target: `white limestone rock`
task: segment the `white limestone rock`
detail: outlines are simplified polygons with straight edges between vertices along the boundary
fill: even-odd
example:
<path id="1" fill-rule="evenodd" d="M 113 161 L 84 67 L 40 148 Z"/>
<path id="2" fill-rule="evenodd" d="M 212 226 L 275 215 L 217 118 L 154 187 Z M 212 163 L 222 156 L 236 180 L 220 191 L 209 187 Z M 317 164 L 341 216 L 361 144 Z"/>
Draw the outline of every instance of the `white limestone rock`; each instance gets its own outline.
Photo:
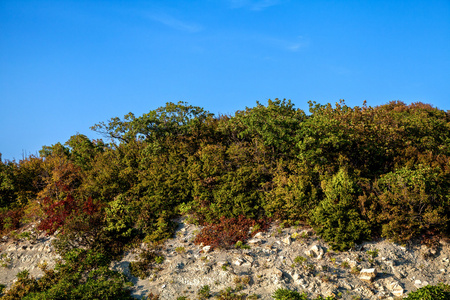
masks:
<path id="1" fill-rule="evenodd" d="M 377 275 L 377 271 L 375 268 L 372 268 L 368 269 L 362 269 L 360 272 L 359 278 L 362 280 L 370 283 L 373 282 Z"/>

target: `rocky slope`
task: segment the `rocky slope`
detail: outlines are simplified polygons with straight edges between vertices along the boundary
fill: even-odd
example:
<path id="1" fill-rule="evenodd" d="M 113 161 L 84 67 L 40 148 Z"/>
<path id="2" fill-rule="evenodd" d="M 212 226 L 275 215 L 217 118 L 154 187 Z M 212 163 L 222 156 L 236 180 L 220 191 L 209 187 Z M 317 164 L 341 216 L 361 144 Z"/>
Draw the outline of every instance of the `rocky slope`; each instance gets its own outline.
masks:
<path id="1" fill-rule="evenodd" d="M 127 253 L 122 260 L 111 264 L 111 268 L 126 273 L 134 284 L 133 295 L 137 298 L 142 298 L 151 293 L 159 295 L 159 299 L 176 299 L 181 296 L 196 300 L 198 291 L 208 286 L 212 297 L 228 289 L 236 293 L 249 295 L 248 299 L 272 299 L 271 295 L 278 287 L 305 292 L 312 297 L 333 295 L 342 299 L 391 299 L 404 296 L 408 293 L 428 284 L 436 284 L 440 282 L 450 284 L 450 245 L 443 240 L 434 249 L 416 245 L 401 246 L 387 241 L 368 242 L 360 245 L 354 250 L 342 253 L 330 251 L 328 246 L 309 229 L 292 227 L 283 229 L 275 225 L 266 233 L 260 233 L 246 243 L 249 247 L 240 247 L 229 250 L 212 250 L 206 245 L 194 245 L 192 241 L 198 231 L 199 227 L 179 221 L 176 236 L 164 243 L 162 250 L 165 260 L 154 268 L 148 278 L 140 279 L 130 275 L 130 262 L 139 260 L 140 249 Z M 31 275 L 39 277 L 41 272 L 37 265 L 46 261 L 51 267 L 59 257 L 54 251 L 51 245 L 52 237 L 39 236 L 31 241 L 13 241 L 5 237 L 0 243 L 0 283 L 10 286 L 18 272 L 28 268 Z"/>

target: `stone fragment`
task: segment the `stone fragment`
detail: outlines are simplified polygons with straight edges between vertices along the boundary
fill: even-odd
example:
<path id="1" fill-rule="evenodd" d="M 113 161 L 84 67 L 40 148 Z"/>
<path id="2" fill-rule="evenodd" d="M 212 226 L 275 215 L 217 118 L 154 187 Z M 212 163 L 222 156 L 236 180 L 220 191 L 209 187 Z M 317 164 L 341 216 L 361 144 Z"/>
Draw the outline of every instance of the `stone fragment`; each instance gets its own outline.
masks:
<path id="1" fill-rule="evenodd" d="M 378 299 L 386 299 L 387 295 L 388 294 L 384 291 L 378 291 L 378 293 L 376 293 L 375 297 Z"/>
<path id="2" fill-rule="evenodd" d="M 265 237 L 264 233 L 260 232 L 259 232 L 253 236 L 255 237 L 253 238 L 257 238 L 262 239 Z"/>
<path id="3" fill-rule="evenodd" d="M 352 290 L 353 288 L 353 286 L 348 282 L 344 280 L 339 282 L 341 286 L 348 290 Z"/>
<path id="4" fill-rule="evenodd" d="M 277 284 L 276 283 L 280 282 L 280 279 L 281 281 L 283 277 L 283 273 L 280 269 L 276 268 L 272 268 L 269 272 L 271 278 L 273 282 L 273 283 Z"/>
<path id="5" fill-rule="evenodd" d="M 404 290 L 400 283 L 396 281 L 391 281 L 387 286 L 388 288 L 392 293 L 395 297 L 399 297 L 403 296 L 404 292 Z"/>
<path id="6" fill-rule="evenodd" d="M 291 245 L 291 243 L 292 241 L 290 236 L 288 236 L 286 237 L 282 240 L 286 245 Z"/>
<path id="7" fill-rule="evenodd" d="M 375 268 L 372 268 L 368 269 L 362 269 L 360 272 L 359 278 L 364 281 L 371 283 L 375 278 L 377 274 L 377 272 Z"/>
<path id="8" fill-rule="evenodd" d="M 221 260 L 217 262 L 217 265 L 220 267 L 227 266 L 229 264 L 228 261 L 224 260 Z"/>
<path id="9" fill-rule="evenodd" d="M 361 288 L 363 295 L 368 296 L 366 297 L 371 298 L 373 295 L 374 297 L 374 293 L 370 288 L 363 286 L 361 286 Z"/>
<path id="10" fill-rule="evenodd" d="M 326 289 L 324 293 L 323 291 L 323 296 L 328 297 L 335 299 L 336 295 L 337 294 L 333 288 L 330 287 Z"/>
<path id="11" fill-rule="evenodd" d="M 306 250 L 305 253 L 307 256 L 312 257 L 319 259 L 319 260 L 323 258 L 324 252 L 323 248 L 321 246 L 317 245 L 313 245 L 310 249 Z"/>
<path id="12" fill-rule="evenodd" d="M 394 263 L 392 260 L 386 260 L 385 263 L 386 265 L 392 268 L 393 268 L 395 264 Z"/>
<path id="13" fill-rule="evenodd" d="M 233 262 L 233 264 L 238 266 L 242 265 L 245 261 L 244 260 L 240 258 L 236 258 Z"/>
<path id="14" fill-rule="evenodd" d="M 392 292 L 392 294 L 396 297 L 402 297 L 404 293 L 404 292 L 403 288 L 399 285 L 397 287 L 396 286 Z"/>
<path id="15" fill-rule="evenodd" d="M 400 279 L 405 277 L 405 275 L 402 271 L 398 269 L 393 267 L 392 270 L 393 273 L 395 277 L 396 277 Z"/>
<path id="16" fill-rule="evenodd" d="M 207 253 L 211 250 L 211 246 L 207 245 L 209 246 L 204 246 L 202 249 L 202 251 L 205 253 Z"/>
<path id="17" fill-rule="evenodd" d="M 347 258 L 344 260 L 347 261 L 351 269 L 352 268 L 356 267 L 358 266 L 358 262 L 354 260 Z"/>
<path id="18" fill-rule="evenodd" d="M 427 281 L 423 281 L 423 282 L 420 280 L 415 280 L 414 285 L 417 289 L 418 287 L 418 289 L 423 287 L 429 284 Z"/>
<path id="19" fill-rule="evenodd" d="M 249 240 L 248 239 L 247 244 L 252 245 L 260 245 L 262 243 L 261 239 L 257 238 L 254 238 Z"/>

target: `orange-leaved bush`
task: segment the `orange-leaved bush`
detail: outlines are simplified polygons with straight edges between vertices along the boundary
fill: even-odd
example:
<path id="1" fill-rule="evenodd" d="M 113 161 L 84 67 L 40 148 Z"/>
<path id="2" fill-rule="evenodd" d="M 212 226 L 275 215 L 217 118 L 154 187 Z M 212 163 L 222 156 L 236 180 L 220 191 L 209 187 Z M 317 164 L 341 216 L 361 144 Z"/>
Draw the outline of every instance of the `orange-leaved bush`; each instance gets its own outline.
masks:
<path id="1" fill-rule="evenodd" d="M 266 231 L 269 226 L 271 219 L 259 220 L 248 219 L 241 215 L 237 218 L 229 218 L 221 217 L 218 223 L 205 226 L 195 238 L 194 243 L 199 244 L 209 245 L 212 249 L 217 248 L 228 248 L 240 241 L 244 242 L 253 235 L 261 231 Z"/>

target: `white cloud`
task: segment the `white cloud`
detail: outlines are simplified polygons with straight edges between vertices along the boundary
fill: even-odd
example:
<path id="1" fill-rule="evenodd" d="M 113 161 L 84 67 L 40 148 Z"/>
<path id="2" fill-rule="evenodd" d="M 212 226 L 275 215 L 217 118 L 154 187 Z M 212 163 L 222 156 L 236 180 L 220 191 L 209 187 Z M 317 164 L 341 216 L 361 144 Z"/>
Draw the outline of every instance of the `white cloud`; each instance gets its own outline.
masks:
<path id="1" fill-rule="evenodd" d="M 194 33 L 194 32 L 198 32 L 202 30 L 202 28 L 200 25 L 192 23 L 182 21 L 172 16 L 165 14 L 157 14 L 159 15 L 154 14 L 156 15 L 151 15 L 147 16 L 152 20 L 155 21 L 172 28 L 178 30 Z"/>

